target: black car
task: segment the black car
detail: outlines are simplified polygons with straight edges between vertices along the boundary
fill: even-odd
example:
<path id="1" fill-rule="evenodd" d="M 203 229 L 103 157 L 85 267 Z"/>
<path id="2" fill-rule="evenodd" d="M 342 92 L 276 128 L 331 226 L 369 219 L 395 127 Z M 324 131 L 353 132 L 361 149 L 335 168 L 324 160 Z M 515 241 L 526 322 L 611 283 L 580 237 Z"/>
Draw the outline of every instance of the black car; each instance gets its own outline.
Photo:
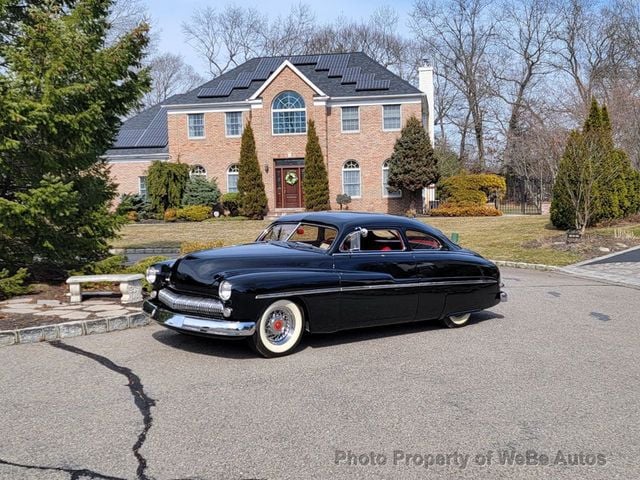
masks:
<path id="1" fill-rule="evenodd" d="M 456 245 L 441 232 L 416 220 L 390 215 L 365 213 L 321 212 L 284 216 L 267 227 L 254 243 L 191 253 L 173 261 L 156 264 L 147 271 L 147 278 L 154 290 L 144 309 L 156 322 L 179 332 L 218 337 L 247 337 L 258 352 L 267 357 L 284 355 L 293 351 L 302 338 L 303 331 L 324 333 L 357 328 L 439 318 L 450 329 L 467 324 L 471 313 L 491 307 L 506 299 L 506 294 L 500 290 L 500 274 L 496 265 L 473 252 Z"/>

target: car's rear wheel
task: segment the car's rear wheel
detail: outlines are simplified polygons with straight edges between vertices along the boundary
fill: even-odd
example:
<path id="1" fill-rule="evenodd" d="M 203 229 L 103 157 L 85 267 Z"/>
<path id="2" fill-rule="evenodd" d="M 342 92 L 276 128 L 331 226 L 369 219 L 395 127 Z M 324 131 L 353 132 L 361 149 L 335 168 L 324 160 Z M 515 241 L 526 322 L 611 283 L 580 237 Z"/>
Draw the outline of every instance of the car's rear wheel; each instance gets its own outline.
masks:
<path id="1" fill-rule="evenodd" d="M 292 352 L 299 343 L 302 337 L 304 326 L 304 318 L 301 309 L 293 302 L 289 300 L 278 300 L 270 305 L 262 315 L 257 324 L 255 333 L 251 338 L 253 346 L 257 352 L 266 357 L 274 357 L 286 355 Z"/>
<path id="2" fill-rule="evenodd" d="M 444 325 L 449 328 L 458 328 L 463 326 L 467 324 L 469 320 L 471 313 L 460 315 L 451 315 L 444 318 L 443 321 Z"/>

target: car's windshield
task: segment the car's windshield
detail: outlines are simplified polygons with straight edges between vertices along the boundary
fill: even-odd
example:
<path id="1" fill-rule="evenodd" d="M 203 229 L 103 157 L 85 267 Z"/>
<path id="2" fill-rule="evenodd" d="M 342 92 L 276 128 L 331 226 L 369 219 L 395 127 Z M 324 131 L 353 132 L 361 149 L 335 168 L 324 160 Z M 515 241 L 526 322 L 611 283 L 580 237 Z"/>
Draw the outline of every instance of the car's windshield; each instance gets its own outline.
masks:
<path id="1" fill-rule="evenodd" d="M 337 228 L 326 226 L 303 223 L 275 223 L 269 226 L 260 236 L 256 241 L 278 241 L 287 242 L 293 245 L 313 247 L 323 250 L 329 250 L 337 235 Z"/>

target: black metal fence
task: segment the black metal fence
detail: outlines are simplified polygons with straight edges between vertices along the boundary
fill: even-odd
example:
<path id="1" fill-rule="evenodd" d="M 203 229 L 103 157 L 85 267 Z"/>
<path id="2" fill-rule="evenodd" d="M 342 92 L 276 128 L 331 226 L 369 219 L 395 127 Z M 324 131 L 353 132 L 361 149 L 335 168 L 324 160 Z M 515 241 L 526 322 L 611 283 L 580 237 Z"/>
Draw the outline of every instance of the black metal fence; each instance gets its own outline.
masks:
<path id="1" fill-rule="evenodd" d="M 507 191 L 504 199 L 496 199 L 495 203 L 497 208 L 504 214 L 538 215 L 543 213 L 543 207 L 545 203 L 550 201 L 552 186 L 551 182 L 538 179 L 530 179 L 515 177 L 507 177 Z"/>

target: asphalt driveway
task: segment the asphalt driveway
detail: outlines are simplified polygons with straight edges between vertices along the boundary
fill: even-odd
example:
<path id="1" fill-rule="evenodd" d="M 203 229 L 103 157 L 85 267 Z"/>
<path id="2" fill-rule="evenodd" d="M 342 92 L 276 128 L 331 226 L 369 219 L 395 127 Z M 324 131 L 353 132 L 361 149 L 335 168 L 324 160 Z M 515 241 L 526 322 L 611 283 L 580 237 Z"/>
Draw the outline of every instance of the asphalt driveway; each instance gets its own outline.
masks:
<path id="1" fill-rule="evenodd" d="M 636 290 L 551 273 L 502 269 L 511 301 L 475 316 L 471 325 L 452 331 L 428 323 L 304 338 L 302 348 L 292 356 L 270 360 L 256 357 L 243 343 L 210 341 L 183 336 L 156 326 L 67 340 L 58 344 L 19 345 L 0 349 L 0 478 L 5 479 L 196 479 L 480 478 L 591 479 L 640 477 L 640 296 Z"/>

